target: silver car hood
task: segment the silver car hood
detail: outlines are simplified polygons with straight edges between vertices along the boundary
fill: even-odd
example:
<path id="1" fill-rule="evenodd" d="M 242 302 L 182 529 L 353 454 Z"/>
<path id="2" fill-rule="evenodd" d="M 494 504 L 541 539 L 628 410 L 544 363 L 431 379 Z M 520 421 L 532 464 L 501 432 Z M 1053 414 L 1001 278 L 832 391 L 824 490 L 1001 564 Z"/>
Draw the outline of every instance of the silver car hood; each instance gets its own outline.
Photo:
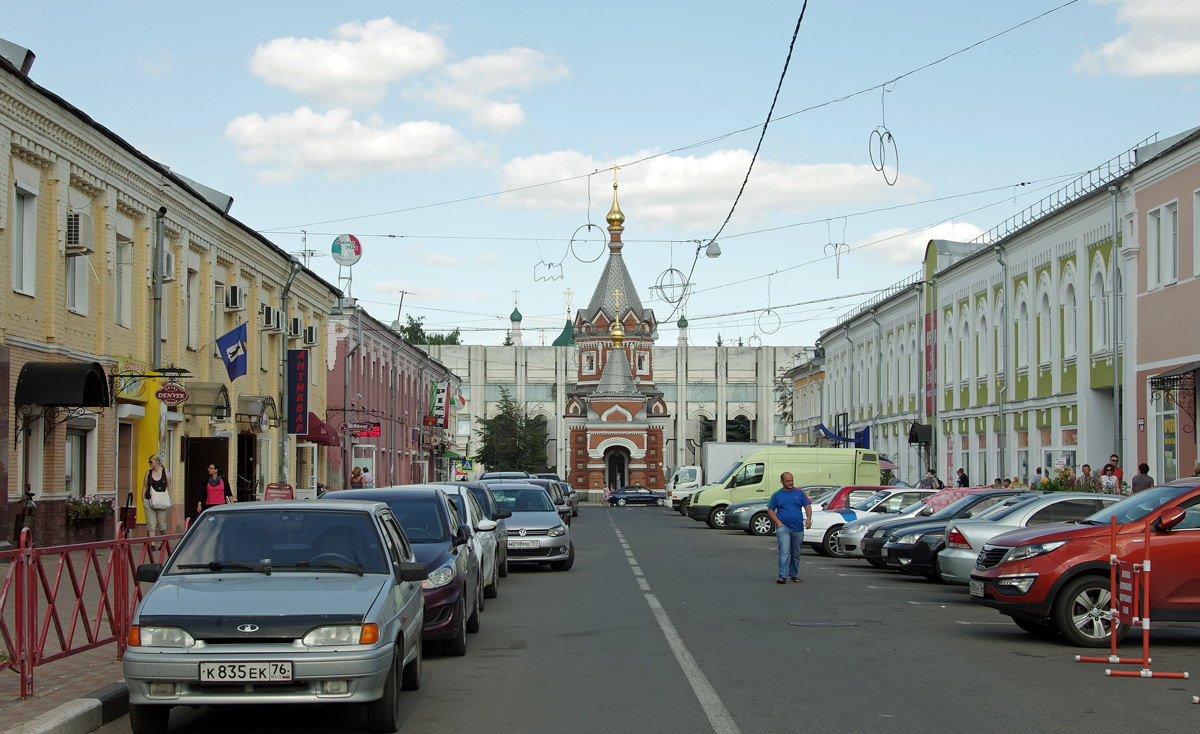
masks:
<path id="1" fill-rule="evenodd" d="M 139 607 L 138 614 L 152 616 L 239 615 L 298 615 L 331 614 L 365 615 L 390 578 L 381 574 L 369 574 L 361 577 L 348 573 L 276 572 L 270 576 L 239 572 L 235 573 L 193 574 L 163 576 Z"/>
<path id="2" fill-rule="evenodd" d="M 533 530 L 544 530 L 564 524 L 558 512 L 514 512 L 511 518 L 506 518 L 506 526 L 510 536 L 520 529 Z"/>

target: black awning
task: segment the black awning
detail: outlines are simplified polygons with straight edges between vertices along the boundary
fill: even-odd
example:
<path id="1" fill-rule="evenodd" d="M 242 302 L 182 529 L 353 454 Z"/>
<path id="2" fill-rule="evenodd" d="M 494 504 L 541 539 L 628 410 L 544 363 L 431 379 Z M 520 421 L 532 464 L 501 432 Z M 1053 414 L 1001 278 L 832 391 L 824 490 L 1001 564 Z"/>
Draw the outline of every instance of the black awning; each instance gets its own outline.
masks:
<path id="1" fill-rule="evenodd" d="M 1190 374 L 1200 370 L 1200 360 L 1154 375 L 1150 377 L 1151 389 L 1174 389 L 1177 385 L 1180 379 L 1185 377 Z"/>
<path id="2" fill-rule="evenodd" d="M 188 398 L 184 403 L 182 412 L 188 415 L 207 416 L 224 419 L 229 417 L 231 405 L 227 388 L 224 383 L 194 382 L 188 382 L 184 386 L 188 393 Z"/>
<path id="3" fill-rule="evenodd" d="M 22 366 L 15 389 L 15 405 L 40 405 L 46 407 L 73 407 L 104 408 L 110 405 L 109 383 L 103 368 L 98 362 L 29 362 Z"/>

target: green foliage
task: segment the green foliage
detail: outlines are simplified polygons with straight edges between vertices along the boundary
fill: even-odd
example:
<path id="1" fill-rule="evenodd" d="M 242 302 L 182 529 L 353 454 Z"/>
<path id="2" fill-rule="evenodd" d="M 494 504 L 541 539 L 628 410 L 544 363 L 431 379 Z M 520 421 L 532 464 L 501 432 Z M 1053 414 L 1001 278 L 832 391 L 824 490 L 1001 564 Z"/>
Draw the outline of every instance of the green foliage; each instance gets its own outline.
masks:
<path id="1" fill-rule="evenodd" d="M 514 344 L 511 331 L 506 332 L 504 341 L 502 346 L 513 346 Z"/>
<path id="2" fill-rule="evenodd" d="M 113 499 L 94 495 L 82 497 L 76 496 L 69 497 L 66 503 L 67 522 L 72 526 L 76 527 L 86 520 L 109 517 L 113 516 L 114 506 Z"/>
<path id="3" fill-rule="evenodd" d="M 1107 493 L 1107 490 L 1102 487 L 1097 476 L 1093 474 L 1091 478 L 1086 481 L 1080 476 L 1076 476 L 1071 467 L 1064 467 L 1057 470 L 1055 476 L 1040 484 L 1033 484 L 1032 488 L 1041 489 L 1046 491 Z M 1126 495 L 1131 493 L 1129 484 L 1122 481 L 1117 494 Z"/>
<path id="4" fill-rule="evenodd" d="M 406 315 L 407 324 L 399 330 L 403 338 L 411 344 L 428 345 L 456 345 L 461 344 L 461 339 L 460 329 L 456 328 L 448 333 L 428 333 L 423 329 L 424 317 L 414 319 L 413 315 Z"/>
<path id="5" fill-rule="evenodd" d="M 499 411 L 493 418 L 477 418 L 481 441 L 476 456 L 489 471 L 543 471 L 546 467 L 545 449 L 548 433 L 545 419 L 529 417 L 524 405 L 518 404 L 507 389 L 501 387 L 501 399 L 499 403 Z"/>

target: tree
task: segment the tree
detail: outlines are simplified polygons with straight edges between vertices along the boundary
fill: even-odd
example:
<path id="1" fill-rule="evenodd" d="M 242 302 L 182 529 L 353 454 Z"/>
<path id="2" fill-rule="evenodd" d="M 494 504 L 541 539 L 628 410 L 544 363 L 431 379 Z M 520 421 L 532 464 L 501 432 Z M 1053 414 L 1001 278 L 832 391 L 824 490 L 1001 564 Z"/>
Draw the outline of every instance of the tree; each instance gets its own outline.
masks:
<path id="1" fill-rule="evenodd" d="M 411 315 L 406 315 L 407 324 L 400 329 L 401 336 L 411 344 L 428 345 L 460 345 L 460 329 L 456 328 L 448 333 L 428 333 L 423 329 L 424 316 L 416 319 Z"/>
<path id="2" fill-rule="evenodd" d="M 719 347 L 723 346 L 723 341 L 722 336 L 718 333 L 716 342 L 716 346 Z"/>
<path id="3" fill-rule="evenodd" d="M 794 411 L 794 388 L 791 381 L 785 377 L 786 369 L 781 369 L 780 373 L 776 380 L 774 388 L 776 400 L 776 412 L 786 429 L 791 431 L 795 420 Z"/>
<path id="4" fill-rule="evenodd" d="M 501 398 L 499 402 L 499 411 L 493 418 L 477 418 L 480 432 L 480 449 L 475 453 L 480 462 L 490 471 L 535 471 L 546 466 L 545 447 L 548 433 L 545 419 L 529 417 L 524 405 L 518 404 L 507 389 L 501 388 Z"/>
<path id="5" fill-rule="evenodd" d="M 511 331 L 507 331 L 505 335 L 505 340 L 504 338 L 503 346 L 513 346 L 514 344 Z"/>

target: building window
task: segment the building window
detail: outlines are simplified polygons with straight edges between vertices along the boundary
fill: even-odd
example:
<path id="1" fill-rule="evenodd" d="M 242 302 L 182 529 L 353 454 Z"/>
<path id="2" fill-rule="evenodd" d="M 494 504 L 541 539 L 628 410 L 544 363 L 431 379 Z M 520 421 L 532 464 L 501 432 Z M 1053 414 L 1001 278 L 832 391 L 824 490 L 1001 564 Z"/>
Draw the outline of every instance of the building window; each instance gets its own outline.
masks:
<path id="1" fill-rule="evenodd" d="M 652 456 L 656 456 L 656 450 L 654 449 L 649 449 L 649 455 Z"/>
<path id="2" fill-rule="evenodd" d="M 1076 331 L 1077 325 L 1075 289 L 1073 285 L 1069 285 L 1066 290 L 1062 307 L 1063 315 L 1063 352 L 1065 357 L 1074 357 L 1077 349 L 1076 343 L 1077 339 Z"/>
<path id="3" fill-rule="evenodd" d="M 678 398 L 678 390 L 676 385 L 670 384 L 672 385 L 664 385 L 659 387 L 663 394 L 663 400 L 668 403 L 676 402 Z"/>
<path id="4" fill-rule="evenodd" d="M 18 185 L 16 189 L 12 218 L 12 287 L 14 291 L 31 296 L 36 296 L 36 248 L 37 222 L 36 195 L 35 190 Z"/>
<path id="5" fill-rule="evenodd" d="M 471 399 L 471 386 L 468 384 L 464 384 L 459 386 L 459 393 L 464 400 L 469 402 Z"/>
<path id="6" fill-rule="evenodd" d="M 458 416 L 456 423 L 457 426 L 456 431 L 457 436 L 470 436 L 471 432 L 471 420 L 470 416 Z"/>
<path id="7" fill-rule="evenodd" d="M 1151 262 L 1149 268 L 1152 275 L 1154 284 L 1158 286 L 1169 285 L 1177 281 L 1178 273 L 1178 209 L 1175 204 L 1152 211 L 1148 216 Z"/>
<path id="8" fill-rule="evenodd" d="M 510 397 L 515 398 L 515 386 L 511 384 L 486 384 L 484 397 L 486 402 L 499 402 L 502 398 L 502 391 L 507 391 Z"/>
<path id="9" fill-rule="evenodd" d="M 749 402 L 756 402 L 757 398 L 757 386 L 753 384 L 728 384 L 726 390 L 726 398 L 728 401 Z"/>
<path id="10" fill-rule="evenodd" d="M 1161 399 L 1155 401 L 1157 432 L 1156 440 L 1157 456 L 1157 482 L 1163 484 L 1173 481 L 1178 478 L 1177 410 L 1173 392 L 1163 391 Z"/>
<path id="11" fill-rule="evenodd" d="M 199 286 L 199 275 L 197 271 L 188 268 L 186 282 L 186 344 L 189 351 L 198 349 L 199 333 L 199 304 L 197 296 L 197 290 Z"/>
<path id="12" fill-rule="evenodd" d="M 1017 367 L 1024 367 L 1029 365 L 1029 354 L 1030 344 L 1029 337 L 1030 323 L 1029 312 L 1027 304 L 1023 302 L 1018 306 L 1018 315 L 1016 327 Z"/>
<path id="13" fill-rule="evenodd" d="M 716 383 L 691 383 L 686 386 L 686 398 L 690 401 L 715 401 L 717 397 Z"/>
<path id="14" fill-rule="evenodd" d="M 1109 320 L 1108 297 L 1105 291 L 1104 277 L 1097 272 L 1093 280 L 1091 299 L 1092 352 L 1100 351 L 1108 345 Z"/>
<path id="15" fill-rule="evenodd" d="M 87 433 L 81 430 L 68 429 L 66 433 L 64 447 L 65 481 L 65 492 L 71 496 L 84 496 L 87 484 L 86 470 L 87 464 Z"/>
<path id="16" fill-rule="evenodd" d="M 116 323 L 127 328 L 131 326 L 132 302 L 132 285 L 131 280 L 133 265 L 133 244 L 131 240 L 118 234 L 116 238 L 116 245 L 114 269 L 114 318 Z"/>
<path id="17" fill-rule="evenodd" d="M 1039 364 L 1049 363 L 1052 359 L 1051 348 L 1052 343 L 1051 332 L 1051 308 L 1048 294 L 1043 294 L 1041 300 L 1039 311 Z"/>
<path id="18" fill-rule="evenodd" d="M 66 285 L 67 307 L 70 311 L 86 316 L 88 311 L 88 279 L 90 275 L 90 263 L 84 255 L 67 257 L 66 278 Z"/>
<path id="19" fill-rule="evenodd" d="M 527 383 L 525 389 L 525 400 L 531 402 L 552 402 L 556 400 L 557 385 L 553 383 Z"/>
<path id="20" fill-rule="evenodd" d="M 583 442 L 584 440 L 584 436 L 583 434 L 579 434 L 578 436 L 577 434 L 577 442 Z"/>

